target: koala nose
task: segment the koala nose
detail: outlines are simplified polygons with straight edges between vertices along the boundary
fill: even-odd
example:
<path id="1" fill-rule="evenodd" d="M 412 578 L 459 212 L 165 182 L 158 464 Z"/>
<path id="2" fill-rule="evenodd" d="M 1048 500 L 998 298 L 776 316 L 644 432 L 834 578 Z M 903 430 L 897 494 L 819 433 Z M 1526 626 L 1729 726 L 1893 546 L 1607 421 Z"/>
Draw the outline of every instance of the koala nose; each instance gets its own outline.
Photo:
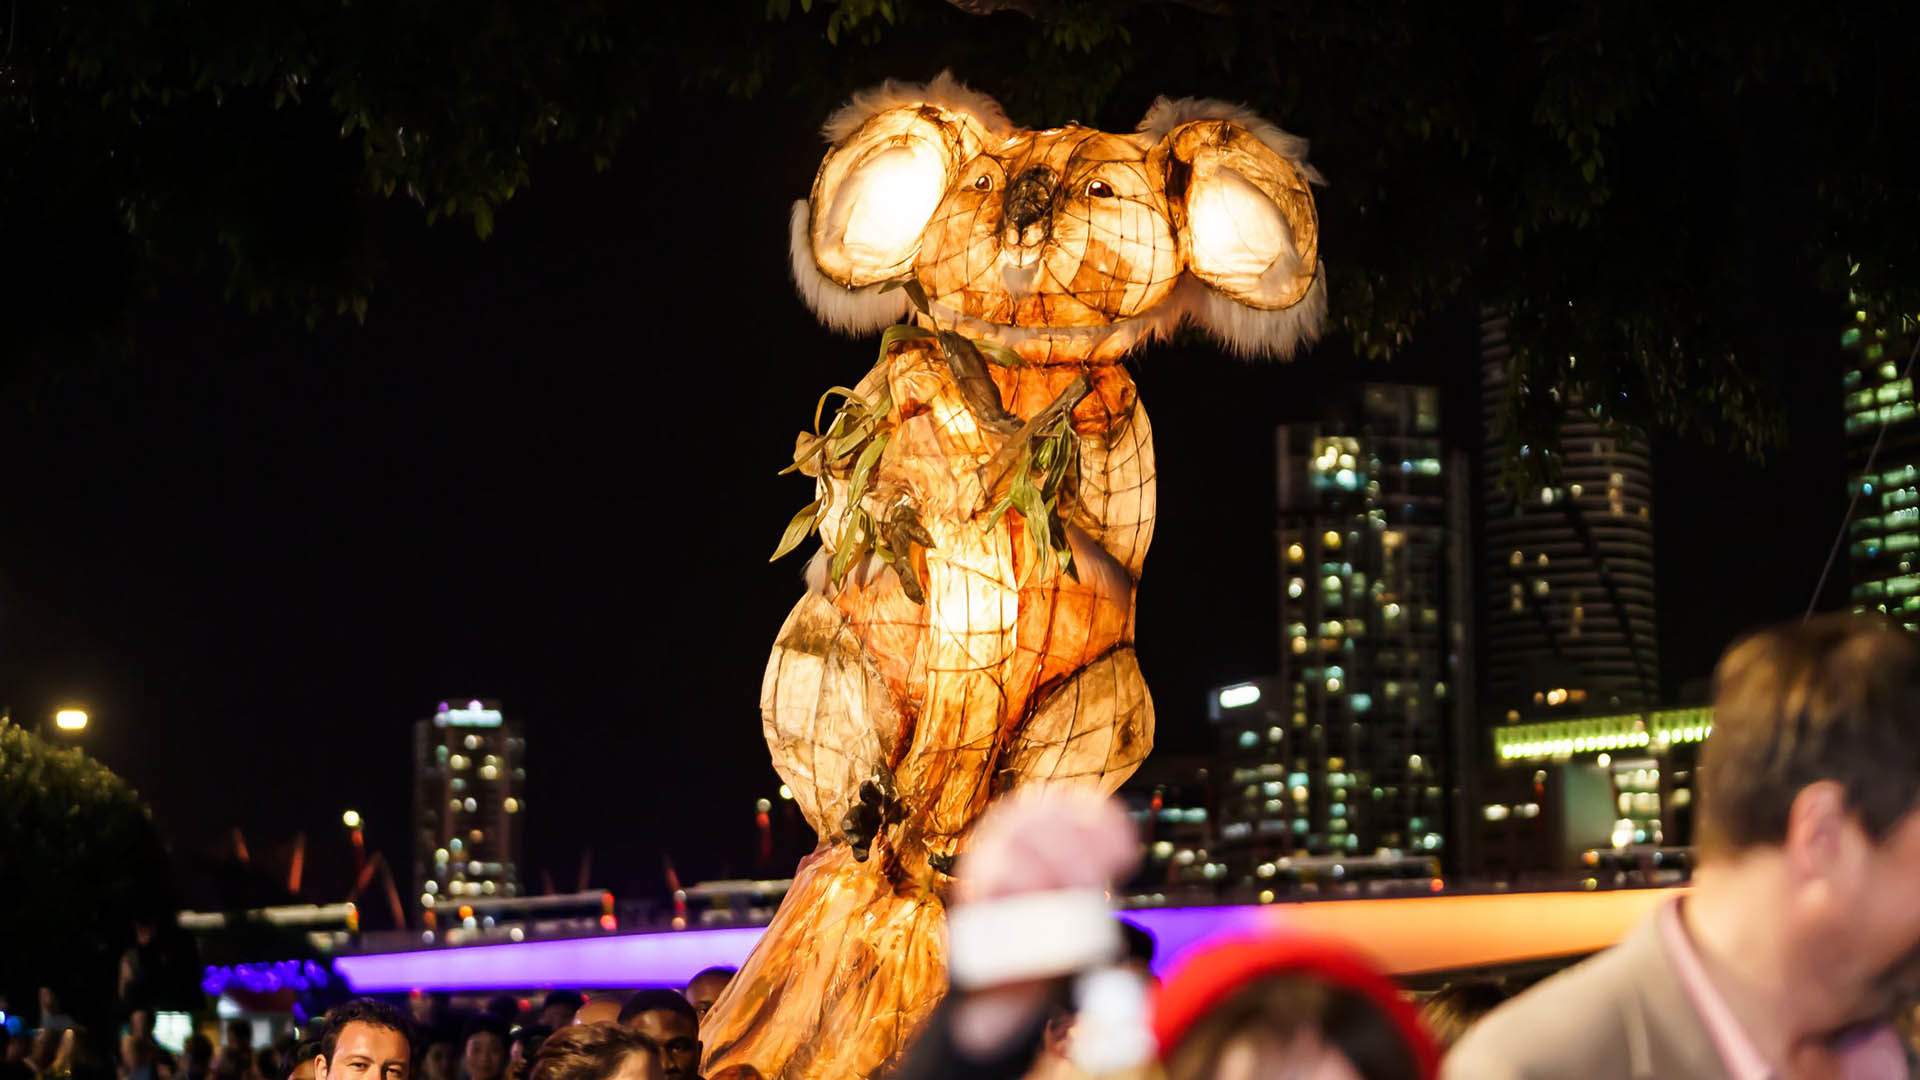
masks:
<path id="1" fill-rule="evenodd" d="M 1021 172 L 1008 187 L 1004 204 L 1004 221 L 1012 239 L 1018 241 L 1024 238 L 1029 227 L 1044 220 L 1050 214 L 1056 177 L 1051 169 L 1042 165 L 1036 165 Z"/>

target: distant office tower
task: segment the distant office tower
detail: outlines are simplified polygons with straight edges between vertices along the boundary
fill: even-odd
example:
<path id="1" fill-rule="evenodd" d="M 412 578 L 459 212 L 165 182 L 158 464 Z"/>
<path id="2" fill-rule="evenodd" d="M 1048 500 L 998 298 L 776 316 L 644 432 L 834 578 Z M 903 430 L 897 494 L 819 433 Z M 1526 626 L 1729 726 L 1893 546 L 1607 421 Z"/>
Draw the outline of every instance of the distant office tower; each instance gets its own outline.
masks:
<path id="1" fill-rule="evenodd" d="M 1219 858 L 1235 881 L 1254 883 L 1276 877 L 1276 860 L 1328 855 L 1441 855 L 1446 852 L 1456 784 L 1453 772 L 1456 698 L 1473 680 L 1461 678 L 1467 607 L 1454 593 L 1464 588 L 1460 465 L 1443 455 L 1437 389 L 1369 384 L 1330 404 L 1322 421 L 1280 425 L 1276 432 L 1282 641 L 1279 676 L 1217 689 L 1209 706 L 1223 742 L 1217 776 Z"/>
<path id="2" fill-rule="evenodd" d="M 1849 484 L 1858 497 L 1848 536 L 1851 574 L 1850 601 L 1856 610 L 1886 612 L 1912 629 L 1920 629 L 1920 496 L 1920 423 L 1916 423 L 1916 400 L 1911 375 L 1902 373 L 1910 343 L 1902 341 L 1888 319 L 1856 298 L 1852 324 L 1842 333 L 1841 344 L 1848 361 L 1844 378 Z"/>
<path id="3" fill-rule="evenodd" d="M 507 720 L 495 701 L 440 702 L 433 717 L 416 722 L 414 766 L 414 876 L 421 906 L 442 926 L 458 924 L 442 909 L 457 908 L 464 901 L 519 895 L 518 865 L 525 771 L 523 763 L 525 744 L 517 724 Z"/>
<path id="4" fill-rule="evenodd" d="M 1485 518 L 1482 566 L 1486 624 L 1483 654 L 1487 678 L 1486 710 L 1497 721 L 1515 722 L 1588 712 L 1614 712 L 1656 704 L 1659 693 L 1650 461 L 1644 448 L 1624 446 L 1581 407 L 1570 408 L 1563 423 L 1559 481 L 1516 500 L 1501 480 L 1507 445 L 1499 414 L 1508 393 L 1509 350 L 1505 317 L 1489 317 L 1482 323 L 1483 403 L 1487 432 L 1483 470 Z"/>

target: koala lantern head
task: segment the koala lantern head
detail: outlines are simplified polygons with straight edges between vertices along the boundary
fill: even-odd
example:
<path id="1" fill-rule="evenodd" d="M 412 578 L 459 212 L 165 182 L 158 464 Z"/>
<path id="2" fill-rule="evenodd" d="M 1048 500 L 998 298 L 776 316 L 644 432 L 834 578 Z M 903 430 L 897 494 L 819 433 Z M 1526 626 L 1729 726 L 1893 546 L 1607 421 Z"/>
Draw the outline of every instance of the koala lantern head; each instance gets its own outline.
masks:
<path id="1" fill-rule="evenodd" d="M 1324 277 L 1318 256 L 1318 224 L 1309 184 L 1320 177 L 1305 161 L 1306 143 L 1241 108 L 1217 101 L 1159 99 L 1134 133 L 1112 134 L 1075 125 L 1039 131 L 1015 129 L 994 102 L 943 76 L 924 86 L 889 83 L 856 97 L 824 126 L 830 146 L 808 198 L 794 206 L 791 240 L 794 275 L 808 303 L 826 325 L 848 333 L 868 333 L 905 318 L 912 309 L 905 291 L 886 286 L 911 276 L 930 301 L 921 322 L 1007 346 L 1035 364 L 1110 362 L 1190 321 L 1240 356 L 1284 356 L 1317 336 L 1325 311 Z"/>

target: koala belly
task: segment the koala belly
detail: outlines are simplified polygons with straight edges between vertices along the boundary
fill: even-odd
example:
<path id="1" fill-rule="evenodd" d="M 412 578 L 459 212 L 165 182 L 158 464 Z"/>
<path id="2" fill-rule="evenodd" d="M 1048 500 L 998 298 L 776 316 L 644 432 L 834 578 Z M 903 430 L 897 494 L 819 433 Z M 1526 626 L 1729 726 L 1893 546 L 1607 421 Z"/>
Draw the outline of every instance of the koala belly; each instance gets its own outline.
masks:
<path id="1" fill-rule="evenodd" d="M 894 358 L 891 380 L 900 417 L 879 470 L 882 487 L 911 497 L 935 543 L 918 557 L 914 571 L 924 574 L 924 603 L 906 599 L 892 571 L 866 564 L 797 605 L 771 656 L 762 696 L 763 723 L 777 767 L 816 830 L 830 837 L 864 781 L 884 773 L 897 789 L 906 819 L 897 839 L 916 853 L 949 853 L 994 792 L 1045 770 L 1038 755 L 1020 752 L 1031 719 L 1045 712 L 1057 728 L 1040 739 L 1048 746 L 1090 746 L 1112 693 L 1087 698 L 1080 717 L 1062 717 L 1062 702 L 1079 699 L 1078 675 L 1100 664 L 1101 678 L 1139 683 L 1131 652 L 1134 572 L 1151 525 L 1151 444 L 1123 368 L 1101 379 L 1093 410 L 1129 410 L 1119 425 L 1106 418 L 1081 434 L 1083 503 L 1077 501 L 1067 532 L 1077 574 L 1068 577 L 1056 562 L 1037 567 L 1020 515 L 985 513 L 978 475 L 998 445 L 969 424 L 957 389 L 932 357 L 909 353 Z M 1020 369 L 1023 380 L 1002 388 L 1003 398 L 1023 418 L 1044 408 L 1063 379 L 1060 370 Z M 1127 705 L 1122 757 L 1136 764 L 1151 736 L 1150 706 Z M 1104 522 L 1087 511 L 1117 509 L 1126 521 Z M 1095 537 L 1122 539 L 1120 560 Z M 1145 702 L 1144 685 L 1119 695 L 1126 702 Z"/>

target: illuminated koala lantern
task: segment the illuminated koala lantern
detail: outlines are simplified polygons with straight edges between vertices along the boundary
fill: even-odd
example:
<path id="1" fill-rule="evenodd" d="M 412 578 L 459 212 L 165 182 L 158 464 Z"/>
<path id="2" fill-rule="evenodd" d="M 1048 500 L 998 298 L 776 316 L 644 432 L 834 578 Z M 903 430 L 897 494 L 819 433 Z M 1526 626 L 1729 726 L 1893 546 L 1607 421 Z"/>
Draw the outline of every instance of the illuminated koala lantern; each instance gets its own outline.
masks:
<path id="1" fill-rule="evenodd" d="M 789 525 L 780 553 L 819 533 L 808 589 L 779 633 L 762 686 L 763 725 L 776 768 L 820 838 L 760 945 L 702 1026 L 709 1077 L 748 1065 L 765 1077 L 867 1077 L 886 1067 L 946 986 L 943 893 L 970 828 L 992 798 L 1013 789 L 1067 784 L 1112 793 L 1152 746 L 1153 708 L 1133 650 L 1135 592 L 1154 525 L 1156 494 L 1150 426 L 1122 358 L 1188 320 L 1239 354 L 1284 356 L 1317 333 L 1326 306 L 1304 142 L 1237 107 L 1206 100 L 1157 101 L 1135 133 L 1015 129 L 995 103 L 943 76 L 924 86 L 890 83 L 858 96 L 825 125 L 831 147 L 792 219 L 792 268 L 805 299 L 828 327 L 855 335 L 884 329 L 879 361 L 855 387 L 831 390 L 797 447 L 793 469 L 815 478 L 817 498 Z M 834 396 L 843 402 L 824 431 L 819 413 Z"/>

